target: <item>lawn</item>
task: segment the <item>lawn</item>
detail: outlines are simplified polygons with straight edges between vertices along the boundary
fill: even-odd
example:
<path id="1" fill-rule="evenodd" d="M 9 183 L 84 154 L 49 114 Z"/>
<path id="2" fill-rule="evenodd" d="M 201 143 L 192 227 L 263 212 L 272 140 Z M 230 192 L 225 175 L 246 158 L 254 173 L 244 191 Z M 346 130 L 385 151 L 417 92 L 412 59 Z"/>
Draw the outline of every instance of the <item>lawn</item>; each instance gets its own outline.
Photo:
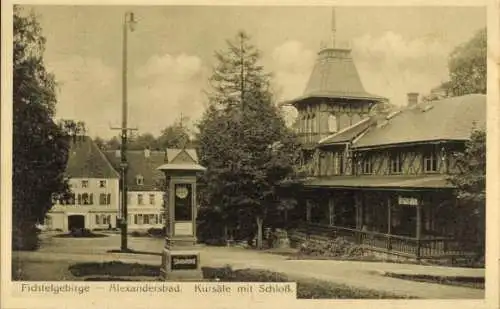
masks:
<path id="1" fill-rule="evenodd" d="M 31 261 L 23 261 L 15 260 L 13 264 L 13 280 L 35 281 L 39 280 L 52 281 L 160 281 L 160 266 L 135 263 L 109 262 L 70 263 Z M 344 285 L 313 279 L 291 278 L 281 273 L 258 269 L 242 269 L 234 270 L 229 267 L 222 267 L 216 268 L 202 267 L 204 278 L 208 281 L 231 282 L 297 282 L 297 297 L 304 299 L 382 299 L 409 298 L 403 296 L 372 290 L 354 288 Z"/>
<path id="2" fill-rule="evenodd" d="M 75 281 L 80 280 L 76 277 L 69 271 L 70 262 L 52 261 L 24 261 L 13 258 L 12 261 L 12 280 L 15 281 Z"/>

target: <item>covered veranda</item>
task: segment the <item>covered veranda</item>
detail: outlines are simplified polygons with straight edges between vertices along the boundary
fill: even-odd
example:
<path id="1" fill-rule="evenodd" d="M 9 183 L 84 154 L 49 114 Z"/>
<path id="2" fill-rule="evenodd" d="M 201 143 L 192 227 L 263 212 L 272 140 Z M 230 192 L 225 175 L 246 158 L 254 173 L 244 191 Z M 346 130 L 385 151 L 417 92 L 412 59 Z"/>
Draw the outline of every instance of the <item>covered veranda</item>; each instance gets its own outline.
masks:
<path id="1" fill-rule="evenodd" d="M 415 259 L 428 258 L 442 258 L 469 255 L 463 240 L 459 243 L 453 236 L 454 213 L 453 209 L 455 201 L 452 190 L 443 175 L 435 176 L 408 177 L 402 176 L 340 176 L 328 178 L 318 178 L 302 182 L 300 187 L 285 191 L 293 195 L 299 201 L 295 217 L 300 223 L 297 230 L 305 234 L 307 238 L 331 238 L 343 236 L 371 250 Z"/>

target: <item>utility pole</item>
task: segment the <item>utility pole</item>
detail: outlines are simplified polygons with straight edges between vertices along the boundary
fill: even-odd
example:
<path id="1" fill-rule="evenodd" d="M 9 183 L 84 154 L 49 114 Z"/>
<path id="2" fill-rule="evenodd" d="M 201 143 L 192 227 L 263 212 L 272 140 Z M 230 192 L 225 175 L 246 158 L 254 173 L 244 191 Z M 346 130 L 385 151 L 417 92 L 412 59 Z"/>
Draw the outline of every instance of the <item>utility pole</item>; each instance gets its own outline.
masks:
<path id="1" fill-rule="evenodd" d="M 120 164 L 121 174 L 121 199 L 122 203 L 121 212 L 122 217 L 120 222 L 121 232 L 121 251 L 128 251 L 127 236 L 128 217 L 127 200 L 127 172 L 128 166 L 126 154 L 127 150 L 127 136 L 129 131 L 138 129 L 128 128 L 127 125 L 127 120 L 128 116 L 127 107 L 127 64 L 128 35 L 128 31 L 134 31 L 135 22 L 133 13 L 128 11 L 125 15 L 123 27 L 123 45 L 122 50 L 123 54 L 122 75 L 122 124 L 121 128 L 113 128 L 121 131 L 121 160 Z"/>

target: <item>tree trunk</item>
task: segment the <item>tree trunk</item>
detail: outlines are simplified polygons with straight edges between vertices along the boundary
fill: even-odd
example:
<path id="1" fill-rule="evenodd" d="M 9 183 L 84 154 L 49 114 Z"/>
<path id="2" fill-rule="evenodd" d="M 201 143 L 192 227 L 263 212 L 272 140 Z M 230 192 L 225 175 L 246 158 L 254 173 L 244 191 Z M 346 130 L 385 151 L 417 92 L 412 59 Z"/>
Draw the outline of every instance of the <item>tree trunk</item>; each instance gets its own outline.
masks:
<path id="1" fill-rule="evenodd" d="M 226 246 L 230 245 L 229 244 L 228 240 L 229 242 L 228 228 L 226 223 L 224 226 L 224 241 L 226 242 Z"/>
<path id="2" fill-rule="evenodd" d="M 263 230 L 262 232 L 263 224 L 263 220 L 261 217 L 257 217 L 256 219 L 257 225 L 257 247 L 260 251 L 262 249 L 263 239 Z"/>

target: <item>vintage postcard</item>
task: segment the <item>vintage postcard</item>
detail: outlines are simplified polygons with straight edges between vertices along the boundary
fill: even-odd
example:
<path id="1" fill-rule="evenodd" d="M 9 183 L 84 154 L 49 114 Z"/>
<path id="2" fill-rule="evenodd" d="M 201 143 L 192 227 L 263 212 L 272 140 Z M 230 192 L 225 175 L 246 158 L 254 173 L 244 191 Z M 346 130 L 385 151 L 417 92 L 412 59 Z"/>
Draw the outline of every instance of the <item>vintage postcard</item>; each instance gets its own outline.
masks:
<path id="1" fill-rule="evenodd" d="M 49 308 L 61 306 L 132 307 L 252 307 L 357 306 L 498 308 L 499 274 L 499 84 L 498 78 L 500 29 L 498 1 L 391 3 L 346 2 L 296 3 L 146 3 L 117 1 L 98 3 L 2 3 L 2 308 Z"/>

